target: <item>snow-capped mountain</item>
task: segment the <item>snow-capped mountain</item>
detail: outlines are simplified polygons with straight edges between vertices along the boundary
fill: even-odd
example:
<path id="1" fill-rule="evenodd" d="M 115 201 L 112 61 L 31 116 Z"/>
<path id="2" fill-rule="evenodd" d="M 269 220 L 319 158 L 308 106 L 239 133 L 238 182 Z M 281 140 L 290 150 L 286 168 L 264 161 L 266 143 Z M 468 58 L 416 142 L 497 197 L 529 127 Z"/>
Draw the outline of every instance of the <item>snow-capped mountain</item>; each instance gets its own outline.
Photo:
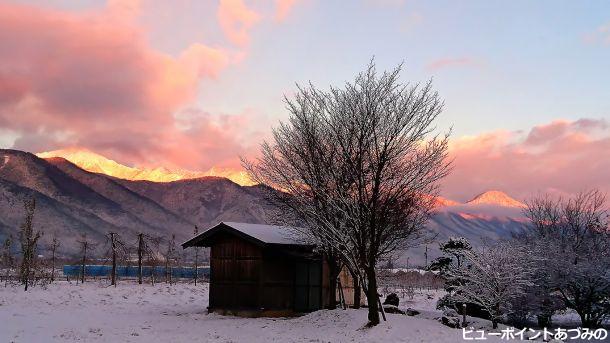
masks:
<path id="1" fill-rule="evenodd" d="M 527 221 L 523 213 L 525 204 L 500 191 L 494 190 L 481 193 L 465 204 L 441 198 L 436 201 L 439 206 L 428 224 L 429 229 L 436 235 L 433 242 L 427 245 L 427 263 L 440 255 L 439 243 L 445 241 L 451 237 L 463 237 L 469 240 L 475 247 L 484 244 L 492 244 L 502 239 L 508 239 L 527 230 Z M 419 247 L 407 251 L 399 260 L 402 264 L 423 266 L 426 262 L 425 247 Z"/>
<path id="2" fill-rule="evenodd" d="M 245 187 L 220 177 L 204 177 L 166 182 L 139 181 L 119 179 L 100 173 L 89 172 L 60 157 L 43 159 L 27 152 L 0 149 L 0 241 L 11 234 L 15 239 L 24 216 L 23 204 L 26 199 L 34 197 L 38 200 L 33 225 L 44 230 L 42 250 L 46 248 L 47 241 L 56 233 L 62 240 L 61 253 L 72 254 L 78 248 L 76 242 L 84 232 L 94 241 L 104 243 L 106 233 L 113 231 L 132 238 L 139 232 L 165 237 L 174 233 L 179 242 L 191 237 L 195 225 L 204 228 L 220 221 L 242 221 L 258 223 L 264 222 L 265 208 L 256 186 Z M 92 168 L 100 168 L 108 166 L 92 164 Z"/>
<path id="3" fill-rule="evenodd" d="M 450 206 L 455 206 L 460 205 L 460 203 L 456 201 L 449 199 L 446 198 L 441 196 L 437 196 L 435 199 L 436 205 L 438 208 L 442 208 Z"/>
<path id="4" fill-rule="evenodd" d="M 474 197 L 474 198 L 467 202 L 467 204 L 476 205 L 493 205 L 511 207 L 517 207 L 521 208 L 525 207 L 525 204 L 519 201 L 514 199 L 505 193 L 501 191 L 495 190 L 491 190 L 480 194 Z"/>
<path id="5" fill-rule="evenodd" d="M 17 230 L 23 219 L 23 201 L 32 195 L 38 199 L 35 222 L 43 226 L 49 237 L 55 232 L 67 242 L 62 248 L 68 254 L 78 246 L 72 243 L 85 232 L 92 238 L 103 242 L 108 231 L 114 231 L 131 236 L 140 231 L 162 236 L 175 233 L 179 241 L 191 236 L 195 225 L 204 228 L 223 220 L 243 222 L 264 223 L 270 209 L 266 207 L 260 191 L 260 186 L 243 186 L 222 177 L 198 176 L 203 174 L 174 173 L 162 168 L 143 170 L 125 166 L 94 153 L 85 151 L 69 151 L 53 152 L 36 155 L 20 151 L 0 149 L 0 214 L 0 240 L 9 235 L 17 236 Z M 436 198 L 437 211 L 429 223 L 429 228 L 437 234 L 436 242 L 428 245 L 429 260 L 435 256 L 439 242 L 453 236 L 462 236 L 477 244 L 509 237 L 515 233 L 521 232 L 526 227 L 522 212 L 522 203 L 499 191 L 484 192 L 468 203 L 461 203 L 441 197 Z M 411 264 L 423 265 L 425 261 L 423 249 L 413 249 L 407 252 Z M 50 157 L 54 155 L 62 155 L 68 157 Z M 222 173 L 215 169 L 217 175 Z"/>
<path id="6" fill-rule="evenodd" d="M 59 157 L 67 160 L 81 168 L 90 172 L 103 174 L 121 179 L 130 180 L 142 180 L 158 182 L 168 182 L 180 180 L 193 179 L 208 176 L 215 176 L 227 178 L 236 183 L 243 186 L 250 186 L 252 183 L 244 171 L 235 170 L 227 168 L 212 168 L 205 172 L 184 170 L 182 169 L 169 169 L 164 167 L 150 168 L 139 168 L 126 166 L 89 150 L 78 148 L 71 148 L 38 153 L 35 155 L 44 159 Z"/>

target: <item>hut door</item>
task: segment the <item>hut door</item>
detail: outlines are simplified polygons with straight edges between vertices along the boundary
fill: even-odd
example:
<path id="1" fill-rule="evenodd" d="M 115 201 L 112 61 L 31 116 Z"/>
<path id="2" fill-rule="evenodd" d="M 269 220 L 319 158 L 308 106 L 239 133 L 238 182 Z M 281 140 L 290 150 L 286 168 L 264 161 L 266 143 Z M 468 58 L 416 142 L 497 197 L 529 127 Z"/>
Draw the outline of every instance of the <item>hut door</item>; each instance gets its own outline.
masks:
<path id="1" fill-rule="evenodd" d="M 322 267 L 320 261 L 297 261 L 295 269 L 295 312 L 307 312 L 317 310 L 321 308 L 321 299 Z"/>

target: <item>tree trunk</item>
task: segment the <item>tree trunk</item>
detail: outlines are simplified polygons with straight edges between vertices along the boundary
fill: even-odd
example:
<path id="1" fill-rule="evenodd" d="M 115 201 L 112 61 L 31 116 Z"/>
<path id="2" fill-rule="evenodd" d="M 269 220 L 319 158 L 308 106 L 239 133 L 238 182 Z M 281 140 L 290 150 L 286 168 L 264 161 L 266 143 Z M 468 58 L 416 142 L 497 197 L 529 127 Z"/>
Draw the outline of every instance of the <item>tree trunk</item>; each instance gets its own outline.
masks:
<path id="1" fill-rule="evenodd" d="M 52 250 L 52 270 L 51 277 L 50 281 L 53 282 L 55 281 L 55 252 L 56 248 L 55 243 L 53 243 Z"/>
<path id="2" fill-rule="evenodd" d="M 194 268 L 195 266 L 194 275 L 194 282 L 195 286 L 197 285 L 198 273 L 198 249 L 199 248 L 195 247 L 195 263 Z"/>
<path id="3" fill-rule="evenodd" d="M 466 326 L 466 316 L 467 306 L 465 302 L 463 305 L 462 303 L 462 327 L 465 328 Z"/>
<path id="4" fill-rule="evenodd" d="M 155 283 L 156 267 L 157 265 L 156 260 L 155 260 L 150 261 L 149 259 L 149 263 L 151 266 L 151 279 L 150 277 L 151 285 L 153 285 L 154 287 Z"/>
<path id="5" fill-rule="evenodd" d="M 584 313 L 578 312 L 579 315 L 581 319 L 581 326 L 584 328 L 592 329 L 596 329 L 600 327 L 601 326 L 599 322 L 599 320 L 595 319 L 591 313 Z"/>
<path id="6" fill-rule="evenodd" d="M 490 316 L 492 321 L 492 327 L 493 329 L 497 329 L 498 325 L 498 320 L 500 312 L 500 305 L 497 303 L 493 306 L 493 310 L 491 314 L 490 312 Z"/>
<path id="7" fill-rule="evenodd" d="M 111 282 L 111 285 L 114 285 L 116 288 L 116 251 L 115 238 L 114 233 L 110 233 L 111 237 L 112 258 Z"/>
<path id="8" fill-rule="evenodd" d="M 328 257 L 329 277 L 329 285 L 328 304 L 327 308 L 332 310 L 336 309 L 337 305 L 337 279 L 341 271 L 339 265 L 338 261 L 333 257 Z"/>
<path id="9" fill-rule="evenodd" d="M 86 257 L 87 243 L 84 243 L 83 248 L 82 266 L 81 271 L 81 283 L 84 283 L 85 279 L 85 273 Z"/>
<path id="10" fill-rule="evenodd" d="M 550 316 L 546 314 L 541 314 L 537 316 L 537 320 L 538 326 L 543 328 L 546 327 L 550 327 L 551 323 L 551 316 Z"/>
<path id="11" fill-rule="evenodd" d="M 138 283 L 142 285 L 142 268 L 143 248 L 143 234 L 141 233 L 139 234 L 138 235 Z"/>
<path id="12" fill-rule="evenodd" d="M 360 308 L 361 296 L 361 289 L 359 280 L 358 276 L 353 273 L 351 273 L 354 287 L 353 288 L 354 293 L 353 300 L 353 307 L 354 309 L 358 309 Z"/>
<path id="13" fill-rule="evenodd" d="M 587 317 L 587 314 L 585 313 L 578 312 L 579 315 L 581 319 L 581 326 L 587 328 L 589 327 L 589 321 Z"/>
<path id="14" fill-rule="evenodd" d="M 337 305 L 336 294 L 337 296 L 337 278 L 332 276 L 330 276 L 329 285 L 328 303 L 327 308 L 331 310 L 332 310 L 336 309 Z"/>
<path id="15" fill-rule="evenodd" d="M 366 295 L 369 308 L 368 313 L 369 326 L 373 326 L 380 323 L 379 308 L 379 302 L 377 290 L 377 285 L 376 274 L 374 266 L 368 268 L 367 273 L 367 281 L 368 287 Z"/>

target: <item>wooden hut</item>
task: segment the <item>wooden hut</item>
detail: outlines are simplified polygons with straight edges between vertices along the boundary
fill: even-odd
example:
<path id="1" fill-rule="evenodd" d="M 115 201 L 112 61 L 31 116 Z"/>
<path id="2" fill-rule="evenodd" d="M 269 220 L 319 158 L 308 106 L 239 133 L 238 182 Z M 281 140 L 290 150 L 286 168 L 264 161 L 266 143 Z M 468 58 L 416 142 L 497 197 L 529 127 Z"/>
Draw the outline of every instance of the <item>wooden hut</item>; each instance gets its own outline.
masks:
<path id="1" fill-rule="evenodd" d="M 289 228 L 278 226 L 229 222 L 221 222 L 183 244 L 183 248 L 192 247 L 210 247 L 210 283 L 208 312 L 212 312 L 250 316 L 281 316 L 317 310 L 325 307 L 328 301 L 329 277 L 328 268 L 322 256 L 314 252 L 314 246 L 296 242 Z"/>

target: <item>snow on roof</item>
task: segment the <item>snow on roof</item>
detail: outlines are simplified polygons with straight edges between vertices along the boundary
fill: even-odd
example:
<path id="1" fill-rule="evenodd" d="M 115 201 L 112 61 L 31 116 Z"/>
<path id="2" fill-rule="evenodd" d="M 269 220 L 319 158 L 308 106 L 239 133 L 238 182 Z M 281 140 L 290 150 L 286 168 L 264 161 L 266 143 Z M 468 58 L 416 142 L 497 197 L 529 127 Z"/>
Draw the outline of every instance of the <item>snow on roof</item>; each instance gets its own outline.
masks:
<path id="1" fill-rule="evenodd" d="M 187 241 L 182 244 L 183 248 L 194 246 L 207 246 L 210 237 L 216 235 L 219 231 L 226 230 L 232 231 L 257 244 L 301 245 L 306 246 L 311 246 L 311 244 L 306 243 L 299 239 L 299 234 L 294 227 L 246 223 L 230 222 L 221 222 Z"/>
<path id="2" fill-rule="evenodd" d="M 297 234 L 292 227 L 271 225 L 246 223 L 230 222 L 220 222 L 251 237 L 252 237 L 264 243 L 271 244 L 303 244 L 296 239 Z"/>

